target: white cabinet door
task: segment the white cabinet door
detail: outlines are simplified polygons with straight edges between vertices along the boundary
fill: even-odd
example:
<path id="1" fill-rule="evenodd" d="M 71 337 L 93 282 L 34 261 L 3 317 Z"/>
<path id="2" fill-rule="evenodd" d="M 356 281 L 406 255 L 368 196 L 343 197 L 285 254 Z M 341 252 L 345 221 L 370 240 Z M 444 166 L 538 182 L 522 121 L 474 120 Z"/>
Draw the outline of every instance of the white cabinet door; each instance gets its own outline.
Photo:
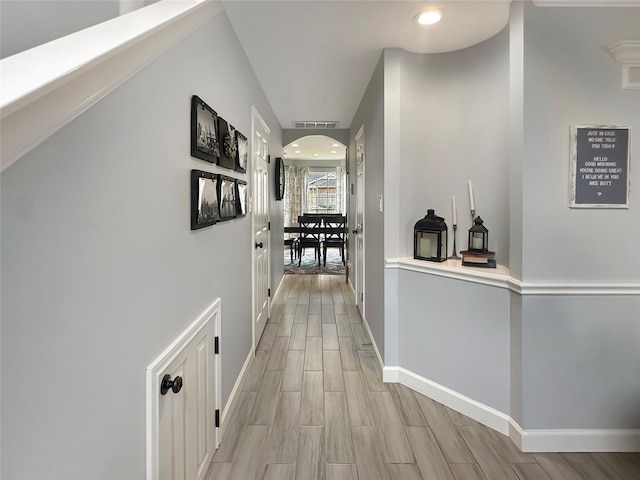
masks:
<path id="1" fill-rule="evenodd" d="M 212 306 L 209 320 L 201 318 L 182 334 L 147 370 L 148 421 L 147 436 L 147 480 L 204 480 L 216 448 L 216 409 L 219 402 L 219 387 L 220 383 L 218 357 L 214 352 L 215 340 L 219 327 L 219 300 Z M 163 383 L 165 377 L 168 381 Z"/>

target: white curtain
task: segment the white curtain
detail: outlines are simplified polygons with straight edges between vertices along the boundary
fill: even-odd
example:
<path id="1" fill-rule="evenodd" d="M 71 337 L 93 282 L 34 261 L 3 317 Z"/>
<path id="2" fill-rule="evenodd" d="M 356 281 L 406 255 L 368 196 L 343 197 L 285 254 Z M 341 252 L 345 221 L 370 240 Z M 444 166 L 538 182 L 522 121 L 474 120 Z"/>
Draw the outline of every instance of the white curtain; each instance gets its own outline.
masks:
<path id="1" fill-rule="evenodd" d="M 294 226 L 298 224 L 298 216 L 303 214 L 306 203 L 306 187 L 308 179 L 308 168 L 302 167 L 288 166 L 286 172 L 286 176 L 284 214 L 284 226 Z"/>
<path id="2" fill-rule="evenodd" d="M 346 215 L 346 170 L 345 166 L 341 165 L 336 167 L 336 208 L 337 212 Z"/>

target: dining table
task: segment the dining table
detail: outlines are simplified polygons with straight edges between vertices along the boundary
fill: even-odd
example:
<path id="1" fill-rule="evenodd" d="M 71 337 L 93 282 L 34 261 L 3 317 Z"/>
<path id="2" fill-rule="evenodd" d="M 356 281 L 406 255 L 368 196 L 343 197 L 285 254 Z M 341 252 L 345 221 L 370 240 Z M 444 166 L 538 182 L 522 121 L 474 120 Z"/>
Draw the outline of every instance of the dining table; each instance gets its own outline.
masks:
<path id="1" fill-rule="evenodd" d="M 323 226 L 319 225 L 310 227 L 308 226 L 304 227 L 299 225 L 292 226 L 288 226 L 284 227 L 284 233 L 295 233 L 299 234 L 303 233 L 324 234 L 331 234 L 348 233 L 348 228 L 346 224 L 344 227 L 331 227 Z M 321 263 L 321 257 L 317 260 Z M 345 241 L 346 243 L 346 236 Z"/>

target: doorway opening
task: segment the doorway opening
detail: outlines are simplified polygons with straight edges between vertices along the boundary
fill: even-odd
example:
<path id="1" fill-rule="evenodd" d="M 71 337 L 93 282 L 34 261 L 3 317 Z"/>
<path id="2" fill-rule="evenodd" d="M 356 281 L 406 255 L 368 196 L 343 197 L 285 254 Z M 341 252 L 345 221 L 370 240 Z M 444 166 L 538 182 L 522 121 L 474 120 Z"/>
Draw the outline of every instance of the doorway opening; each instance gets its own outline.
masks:
<path id="1" fill-rule="evenodd" d="M 285 178 L 284 211 L 284 274 L 316 274 L 345 275 L 347 263 L 347 220 L 348 202 L 346 156 L 346 146 L 338 140 L 325 135 L 308 135 L 297 139 L 284 147 Z"/>

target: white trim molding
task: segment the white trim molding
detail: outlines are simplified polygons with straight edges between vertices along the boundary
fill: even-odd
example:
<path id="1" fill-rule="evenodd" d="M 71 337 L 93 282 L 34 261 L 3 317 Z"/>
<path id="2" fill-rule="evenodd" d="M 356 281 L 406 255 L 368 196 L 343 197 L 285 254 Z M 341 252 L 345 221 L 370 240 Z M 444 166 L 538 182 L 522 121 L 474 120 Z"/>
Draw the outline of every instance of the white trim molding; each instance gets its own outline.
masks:
<path id="1" fill-rule="evenodd" d="M 369 337 L 371 341 L 372 346 L 376 354 L 378 361 L 380 365 L 381 369 L 384 369 L 384 362 L 381 355 L 378 347 L 369 325 L 365 318 L 362 318 L 363 324 Z"/>
<path id="2" fill-rule="evenodd" d="M 223 8 L 221 0 L 183 0 L 179 1 L 162 1 L 45 44 L 0 60 L 0 117 L 3 125 L 0 134 L 2 171 L 22 156 L 93 105 L 165 52 L 216 16 Z"/>
<path id="3" fill-rule="evenodd" d="M 509 268 L 499 265 L 494 269 L 480 269 L 462 266 L 460 260 L 449 260 L 441 263 L 424 261 L 406 257 L 405 258 L 385 259 L 385 268 L 404 270 L 449 278 L 494 287 L 507 289 L 521 295 L 596 295 L 600 296 L 617 295 L 640 295 L 640 283 L 634 282 L 601 283 L 570 282 L 524 282 L 509 275 Z"/>
<path id="4" fill-rule="evenodd" d="M 640 89 L 640 80 L 633 80 L 632 71 L 636 73 L 636 78 L 640 77 L 640 41 L 627 41 L 619 41 L 606 48 L 619 64 L 622 70 L 622 89 Z"/>
<path id="5" fill-rule="evenodd" d="M 385 366 L 383 370 L 383 381 L 387 383 L 399 383 L 408 387 L 471 418 L 488 427 L 510 437 L 522 452 L 640 452 L 640 430 L 636 429 L 534 429 L 524 430 L 508 415 L 401 367 L 397 366 Z"/>

